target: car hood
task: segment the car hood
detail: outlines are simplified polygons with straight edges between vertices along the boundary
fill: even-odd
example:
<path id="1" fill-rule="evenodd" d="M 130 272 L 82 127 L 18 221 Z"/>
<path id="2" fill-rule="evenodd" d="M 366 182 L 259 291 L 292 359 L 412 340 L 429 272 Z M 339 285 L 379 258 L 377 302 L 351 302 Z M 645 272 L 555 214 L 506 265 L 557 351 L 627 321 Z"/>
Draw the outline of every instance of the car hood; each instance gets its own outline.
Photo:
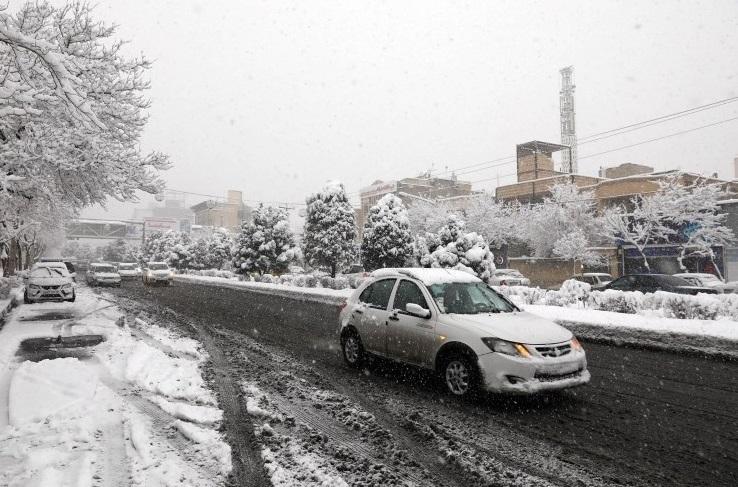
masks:
<path id="1" fill-rule="evenodd" d="M 119 274 L 117 273 L 98 272 L 94 274 L 96 276 L 94 277 L 105 278 L 112 278 L 119 277 Z"/>
<path id="2" fill-rule="evenodd" d="M 124 269 L 118 271 L 118 274 L 123 275 L 136 274 L 137 272 L 136 270 L 132 270 Z"/>
<path id="3" fill-rule="evenodd" d="M 65 277 L 51 277 L 47 278 L 28 278 L 28 284 L 43 286 L 50 286 L 48 285 L 57 286 L 72 283 L 71 278 Z"/>
<path id="4" fill-rule="evenodd" d="M 563 342 L 571 339 L 573 335 L 570 331 L 551 321 L 527 312 L 522 311 L 507 313 L 462 314 L 449 314 L 441 315 L 440 321 L 478 333 L 480 337 L 494 337 L 509 341 L 531 344 L 546 344 Z"/>

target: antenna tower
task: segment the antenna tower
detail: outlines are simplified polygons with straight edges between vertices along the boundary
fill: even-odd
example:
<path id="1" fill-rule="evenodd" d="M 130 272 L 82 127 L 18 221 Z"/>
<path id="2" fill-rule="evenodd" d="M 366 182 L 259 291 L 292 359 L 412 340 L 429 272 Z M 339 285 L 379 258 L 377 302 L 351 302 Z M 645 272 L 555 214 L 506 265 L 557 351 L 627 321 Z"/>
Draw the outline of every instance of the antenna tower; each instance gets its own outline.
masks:
<path id="1" fill-rule="evenodd" d="M 571 150 L 563 151 L 562 164 L 562 172 L 567 173 L 577 173 L 578 169 L 577 160 L 577 143 L 575 119 L 575 109 L 574 96 L 575 86 L 573 82 L 573 66 L 569 66 L 560 70 L 562 78 L 562 82 L 560 94 L 560 111 L 561 141 L 562 145 L 568 146 Z"/>

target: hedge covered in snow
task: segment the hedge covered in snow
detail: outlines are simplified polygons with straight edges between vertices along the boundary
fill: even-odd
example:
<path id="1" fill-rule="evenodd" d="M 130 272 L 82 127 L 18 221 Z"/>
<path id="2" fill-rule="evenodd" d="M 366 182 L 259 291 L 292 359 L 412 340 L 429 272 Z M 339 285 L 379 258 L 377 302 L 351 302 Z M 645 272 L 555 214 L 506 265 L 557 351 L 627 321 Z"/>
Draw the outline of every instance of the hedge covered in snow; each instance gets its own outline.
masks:
<path id="1" fill-rule="evenodd" d="M 499 292 L 524 304 L 572 307 L 632 314 L 656 313 L 668 318 L 710 320 L 729 319 L 738 321 L 738 294 L 699 294 L 695 296 L 658 291 L 654 293 L 631 292 L 612 290 L 597 291 L 591 289 L 589 285 L 572 279 L 565 282 L 559 290 L 549 290 L 520 286 L 507 286 L 495 287 Z"/>
<path id="2" fill-rule="evenodd" d="M 343 275 L 338 275 L 334 278 L 327 276 L 317 276 L 310 274 L 286 274 L 279 276 L 269 274 L 257 275 L 250 275 L 246 274 L 238 275 L 233 272 L 226 270 L 209 269 L 205 270 L 184 270 L 180 272 L 181 274 L 198 276 L 215 277 L 250 282 L 256 282 L 268 284 L 278 284 L 296 287 L 319 288 L 339 290 L 346 289 L 357 289 L 364 278 L 354 275 L 347 276 Z"/>

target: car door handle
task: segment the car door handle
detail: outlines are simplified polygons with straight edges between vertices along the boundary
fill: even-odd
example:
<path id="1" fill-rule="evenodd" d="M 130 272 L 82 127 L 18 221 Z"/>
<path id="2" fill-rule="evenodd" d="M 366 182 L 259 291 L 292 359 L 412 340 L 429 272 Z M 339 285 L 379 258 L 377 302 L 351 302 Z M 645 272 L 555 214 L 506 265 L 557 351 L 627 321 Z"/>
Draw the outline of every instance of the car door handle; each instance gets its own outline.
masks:
<path id="1" fill-rule="evenodd" d="M 424 323 L 418 323 L 415 325 L 422 328 L 431 329 L 433 328 L 432 325 Z"/>
<path id="2" fill-rule="evenodd" d="M 395 315 L 391 315 L 390 317 L 389 315 L 389 320 L 398 321 L 399 321 L 399 317 Z"/>
<path id="3" fill-rule="evenodd" d="M 354 313 L 363 314 L 363 311 L 358 309 L 357 309 L 353 311 Z"/>

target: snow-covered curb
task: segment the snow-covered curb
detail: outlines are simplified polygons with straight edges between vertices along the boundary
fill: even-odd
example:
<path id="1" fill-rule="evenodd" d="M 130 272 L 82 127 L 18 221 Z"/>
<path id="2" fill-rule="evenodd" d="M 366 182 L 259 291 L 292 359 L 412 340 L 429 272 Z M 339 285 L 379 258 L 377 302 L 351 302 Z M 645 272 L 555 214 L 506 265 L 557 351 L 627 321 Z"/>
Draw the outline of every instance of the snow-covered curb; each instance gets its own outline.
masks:
<path id="1" fill-rule="evenodd" d="M 571 330 L 579 337 L 587 340 L 624 345 L 638 346 L 678 352 L 686 352 L 729 357 L 738 359 L 738 322 L 727 320 L 706 320 L 666 318 L 659 316 L 650 316 L 557 306 L 520 304 L 520 307 L 534 314 L 554 321 Z"/>
<path id="2" fill-rule="evenodd" d="M 187 275 L 175 275 L 174 281 L 185 282 L 203 285 L 241 290 L 246 290 L 259 293 L 279 296 L 302 301 L 318 302 L 327 304 L 338 305 L 344 303 L 354 290 L 350 289 L 337 290 L 322 288 L 310 288 L 290 286 L 244 281 L 215 277 Z"/>
<path id="3" fill-rule="evenodd" d="M 0 328 L 1 328 L 8 313 L 18 304 L 22 301 L 23 297 L 23 291 L 21 287 L 10 290 L 10 297 L 0 300 Z"/>

